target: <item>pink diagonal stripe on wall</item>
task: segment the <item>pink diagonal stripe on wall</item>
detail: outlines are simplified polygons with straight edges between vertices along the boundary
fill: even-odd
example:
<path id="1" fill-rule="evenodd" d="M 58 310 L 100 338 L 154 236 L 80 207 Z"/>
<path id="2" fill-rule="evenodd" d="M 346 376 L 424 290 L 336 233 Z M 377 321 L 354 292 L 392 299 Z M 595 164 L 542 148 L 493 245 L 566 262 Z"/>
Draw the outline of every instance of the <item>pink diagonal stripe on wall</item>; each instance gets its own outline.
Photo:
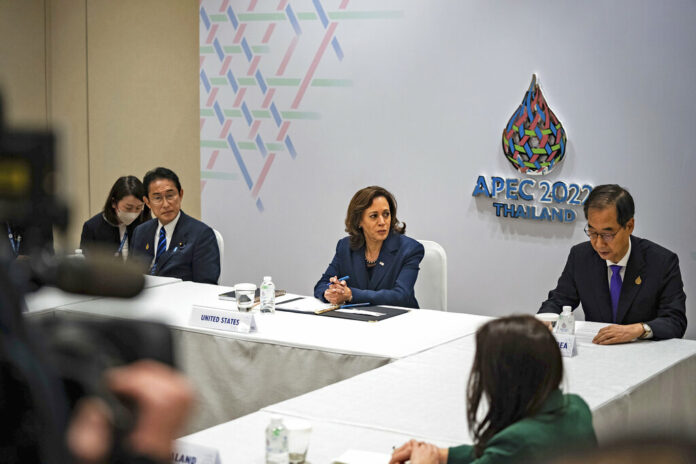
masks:
<path id="1" fill-rule="evenodd" d="M 258 178 L 252 191 L 252 197 L 256 197 L 265 179 L 270 167 L 273 162 L 275 158 L 275 153 L 269 153 L 268 158 L 267 156 L 266 162 Z"/>
<path id="2" fill-rule="evenodd" d="M 338 8 L 342 10 L 346 8 L 349 2 L 349 0 L 343 0 Z"/>
<path id="3" fill-rule="evenodd" d="M 241 104 L 243 99 L 246 92 L 246 87 L 244 87 L 240 89 L 234 102 L 233 107 L 238 108 Z"/>
<path id="4" fill-rule="evenodd" d="M 226 139 L 231 125 L 232 121 L 231 119 L 227 119 L 221 130 L 219 138 L 222 139 Z"/>
<path id="5" fill-rule="evenodd" d="M 227 55 L 224 60 L 220 69 L 219 75 L 223 76 L 226 75 L 228 68 L 229 68 L 232 57 L 231 55 Z"/>
<path id="6" fill-rule="evenodd" d="M 211 107 L 215 101 L 219 89 L 218 87 L 214 87 L 211 92 L 207 100 L 206 105 L 207 107 Z"/>
<path id="7" fill-rule="evenodd" d="M 229 0 L 224 0 L 222 3 L 219 11 L 224 13 L 229 5 Z"/>
<path id="8" fill-rule="evenodd" d="M 255 139 L 257 133 L 261 123 L 261 120 L 255 120 L 252 124 L 250 132 L 249 131 L 248 139 Z"/>
<path id="9" fill-rule="evenodd" d="M 277 23 L 270 23 L 263 37 L 262 42 L 263 44 L 268 43 Z"/>
<path id="10" fill-rule="evenodd" d="M 312 78 L 320 61 L 323 54 L 331 40 L 337 27 L 337 23 L 333 22 L 329 26 L 325 34 L 325 36 L 311 64 L 309 69 L 302 82 L 297 95 L 291 106 L 292 109 L 297 109 Z"/>
<path id="11" fill-rule="evenodd" d="M 240 25 L 234 38 L 233 41 L 234 44 L 238 44 L 241 40 L 243 36 L 246 27 L 246 23 Z"/>
<path id="12" fill-rule="evenodd" d="M 206 39 L 206 44 L 211 44 L 217 32 L 219 25 L 217 24 L 213 24 L 208 35 Z"/>
<path id="13" fill-rule="evenodd" d="M 208 170 L 212 170 L 214 166 L 216 160 L 219 154 L 219 150 L 214 150 L 211 155 L 206 167 Z"/>
<path id="14" fill-rule="evenodd" d="M 248 7 L 248 11 L 253 11 L 256 6 L 257 2 L 257 0 L 251 0 L 249 5 Z"/>
<path id="15" fill-rule="evenodd" d="M 290 124 L 290 121 L 284 121 L 282 125 L 279 133 L 276 139 L 276 141 L 283 141 L 285 137 Z"/>
<path id="16" fill-rule="evenodd" d="M 253 76 L 255 73 L 259 63 L 261 57 L 257 54 L 252 60 L 250 67 L 247 73 L 247 76 Z"/>
<path id="17" fill-rule="evenodd" d="M 267 93 L 265 98 L 262 104 L 262 109 L 266 109 L 268 108 L 275 93 L 276 88 L 270 88 Z"/>
<path id="18" fill-rule="evenodd" d="M 299 39 L 296 35 L 291 42 L 278 69 L 276 72 L 276 75 L 279 76 L 283 75 L 284 71 L 297 45 Z"/>
<path id="19" fill-rule="evenodd" d="M 288 0 L 281 0 L 277 8 L 277 10 L 284 10 L 287 4 Z"/>

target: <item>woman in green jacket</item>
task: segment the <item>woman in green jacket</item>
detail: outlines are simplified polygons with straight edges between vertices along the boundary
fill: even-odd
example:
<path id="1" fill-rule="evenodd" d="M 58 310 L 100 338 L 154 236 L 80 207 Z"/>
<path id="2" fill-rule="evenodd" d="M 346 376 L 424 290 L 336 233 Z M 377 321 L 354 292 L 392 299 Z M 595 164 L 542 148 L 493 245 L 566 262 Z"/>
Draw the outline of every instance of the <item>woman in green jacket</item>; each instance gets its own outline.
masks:
<path id="1" fill-rule="evenodd" d="M 563 364 L 557 342 L 547 327 L 530 315 L 521 315 L 501 318 L 487 323 L 479 329 L 476 335 L 477 348 L 468 384 L 468 396 L 467 419 L 473 438 L 473 445 L 465 445 L 449 448 L 439 448 L 431 444 L 411 440 L 394 452 L 390 464 L 404 463 L 408 460 L 413 464 L 452 464 L 473 463 L 477 464 L 510 463 L 543 458 L 570 447 L 593 447 L 597 445 L 591 413 L 586 403 L 577 395 L 562 393 L 559 388 L 563 374 Z M 489 408 L 483 414 L 478 413 L 483 397 Z"/>

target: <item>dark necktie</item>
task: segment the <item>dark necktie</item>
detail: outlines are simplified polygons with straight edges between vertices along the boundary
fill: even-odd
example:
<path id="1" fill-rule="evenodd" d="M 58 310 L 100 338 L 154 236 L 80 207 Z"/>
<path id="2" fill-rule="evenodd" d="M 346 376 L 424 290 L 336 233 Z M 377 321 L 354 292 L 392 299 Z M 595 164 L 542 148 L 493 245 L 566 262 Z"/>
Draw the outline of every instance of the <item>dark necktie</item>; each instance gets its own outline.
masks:
<path id="1" fill-rule="evenodd" d="M 620 293 L 621 293 L 622 281 L 620 273 L 622 266 L 616 265 L 609 265 L 612 271 L 612 275 L 610 283 L 610 291 L 612 306 L 613 322 L 616 323 L 617 321 L 617 311 Z"/>
<path id="2" fill-rule="evenodd" d="M 156 254 L 155 261 L 153 265 L 151 270 L 151 274 L 154 275 L 156 271 L 157 265 L 159 260 L 162 255 L 166 250 L 167 243 L 166 238 L 166 231 L 164 227 L 161 227 L 160 232 L 158 244 Z"/>

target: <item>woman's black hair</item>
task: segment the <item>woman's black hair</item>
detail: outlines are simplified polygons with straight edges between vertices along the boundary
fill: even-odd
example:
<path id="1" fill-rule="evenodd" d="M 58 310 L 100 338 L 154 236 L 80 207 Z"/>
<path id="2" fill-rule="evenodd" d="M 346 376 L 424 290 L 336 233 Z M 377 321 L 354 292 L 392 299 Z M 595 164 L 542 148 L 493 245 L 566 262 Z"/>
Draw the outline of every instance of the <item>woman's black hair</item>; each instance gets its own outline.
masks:
<path id="1" fill-rule="evenodd" d="M 112 187 L 106 200 L 103 211 L 104 216 L 108 222 L 115 225 L 120 224 L 113 205 L 116 204 L 125 197 L 132 195 L 140 201 L 146 196 L 143 184 L 136 176 L 123 176 L 118 178 Z M 133 222 L 141 223 L 150 218 L 150 211 L 148 207 L 144 206 L 143 210 L 139 217 Z"/>
<path id="2" fill-rule="evenodd" d="M 478 330 L 476 336 L 476 352 L 468 384 L 467 420 L 474 439 L 474 451 L 476 458 L 481 456 L 489 440 L 498 433 L 521 419 L 535 415 L 552 392 L 559 388 L 563 373 L 561 354 L 556 341 L 548 328 L 533 316 L 517 315 L 497 319 L 487 323 Z M 479 406 L 484 395 L 489 408 L 483 418 L 479 418 Z"/>

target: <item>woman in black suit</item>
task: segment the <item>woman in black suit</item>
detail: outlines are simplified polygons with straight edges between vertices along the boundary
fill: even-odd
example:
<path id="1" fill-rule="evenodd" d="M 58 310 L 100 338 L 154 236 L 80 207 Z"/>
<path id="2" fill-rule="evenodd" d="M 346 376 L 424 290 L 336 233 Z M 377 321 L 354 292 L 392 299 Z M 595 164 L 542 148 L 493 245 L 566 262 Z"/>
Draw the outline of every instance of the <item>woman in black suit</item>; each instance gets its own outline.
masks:
<path id="1" fill-rule="evenodd" d="M 143 202 L 145 195 L 145 190 L 141 181 L 136 176 L 123 176 L 118 179 L 113 186 L 106 200 L 103 211 L 94 216 L 84 223 L 81 238 L 80 247 L 86 255 L 96 250 L 109 253 L 126 258 L 128 254 L 130 239 L 135 228 L 150 218 L 150 212 Z"/>

